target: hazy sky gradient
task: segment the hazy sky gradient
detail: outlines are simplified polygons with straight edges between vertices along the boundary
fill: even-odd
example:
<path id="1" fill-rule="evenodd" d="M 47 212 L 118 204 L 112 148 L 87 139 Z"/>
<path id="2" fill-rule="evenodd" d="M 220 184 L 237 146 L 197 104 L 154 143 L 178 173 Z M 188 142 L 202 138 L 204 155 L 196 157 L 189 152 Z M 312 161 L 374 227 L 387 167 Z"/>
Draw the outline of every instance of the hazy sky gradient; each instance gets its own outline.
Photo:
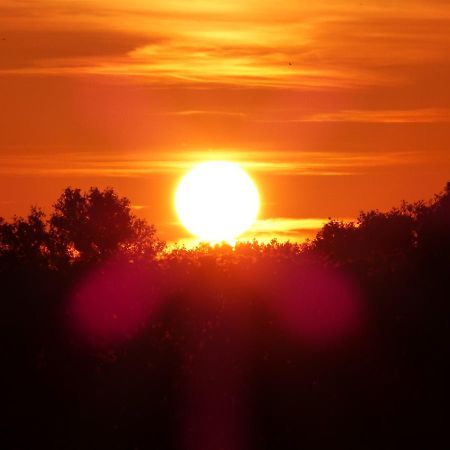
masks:
<path id="1" fill-rule="evenodd" d="M 258 233 L 304 236 L 301 226 L 330 216 L 352 218 L 363 208 L 385 208 L 409 200 L 432 197 L 450 177 L 450 3 L 446 1 L 4 1 L 0 4 L 0 215 L 25 214 L 31 203 L 48 207 L 67 185 L 87 188 L 92 185 L 115 187 L 138 207 L 135 211 L 156 224 L 164 239 L 185 238 L 186 233 L 177 225 L 171 198 L 181 174 L 197 160 L 225 158 L 242 162 L 258 183 L 263 201 Z"/>

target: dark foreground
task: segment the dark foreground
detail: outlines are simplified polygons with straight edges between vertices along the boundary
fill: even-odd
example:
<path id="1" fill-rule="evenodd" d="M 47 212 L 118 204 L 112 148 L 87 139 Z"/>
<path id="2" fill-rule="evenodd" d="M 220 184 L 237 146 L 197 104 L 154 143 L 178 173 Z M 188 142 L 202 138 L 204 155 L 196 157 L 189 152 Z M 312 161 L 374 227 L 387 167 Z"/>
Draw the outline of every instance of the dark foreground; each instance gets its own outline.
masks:
<path id="1" fill-rule="evenodd" d="M 356 226 L 331 221 L 309 245 L 243 243 L 234 249 L 225 246 L 164 254 L 152 228 L 131 216 L 129 204 L 111 191 L 82 193 L 68 189 L 55 206 L 55 212 L 47 221 L 38 210 L 10 224 L 0 220 L 0 269 L 3 340 L 2 427 L 7 442 L 4 449 L 186 449 L 190 450 L 297 449 L 366 449 L 433 448 L 448 440 L 448 376 L 450 292 L 450 188 L 430 202 L 403 206 L 385 213 L 362 213 Z"/>

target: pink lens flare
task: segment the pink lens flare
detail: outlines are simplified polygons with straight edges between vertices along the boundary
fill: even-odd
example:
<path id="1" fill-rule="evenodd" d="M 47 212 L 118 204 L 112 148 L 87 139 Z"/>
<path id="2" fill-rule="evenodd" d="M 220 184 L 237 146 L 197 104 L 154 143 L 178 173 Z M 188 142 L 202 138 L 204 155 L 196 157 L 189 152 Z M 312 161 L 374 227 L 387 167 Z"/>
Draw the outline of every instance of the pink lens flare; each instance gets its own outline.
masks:
<path id="1" fill-rule="evenodd" d="M 311 266 L 298 268 L 282 275 L 278 290 L 271 300 L 271 306 L 287 331 L 309 345 L 325 345 L 339 342 L 358 330 L 362 320 L 362 314 L 358 290 L 349 277 L 339 271 L 312 265 Z"/>
<path id="2" fill-rule="evenodd" d="M 134 337 L 147 323 L 153 313 L 157 310 L 161 299 L 155 282 L 156 278 L 151 276 L 151 271 L 145 271 L 141 268 L 127 261 L 113 260 L 107 262 L 87 275 L 75 288 L 69 300 L 68 312 L 71 326 L 80 337 L 91 344 L 100 346 L 125 342 Z"/>

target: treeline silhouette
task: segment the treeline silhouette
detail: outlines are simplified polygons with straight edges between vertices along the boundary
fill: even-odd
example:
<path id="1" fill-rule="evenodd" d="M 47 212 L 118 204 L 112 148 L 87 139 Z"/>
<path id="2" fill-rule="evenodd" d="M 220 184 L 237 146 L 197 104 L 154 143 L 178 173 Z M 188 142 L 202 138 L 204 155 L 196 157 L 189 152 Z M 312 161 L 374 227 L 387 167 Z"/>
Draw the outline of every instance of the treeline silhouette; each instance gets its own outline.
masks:
<path id="1" fill-rule="evenodd" d="M 428 202 L 406 203 L 387 212 L 376 211 L 362 212 L 353 224 L 330 219 L 313 240 L 302 244 L 243 242 L 235 246 L 203 244 L 194 249 L 176 248 L 169 251 L 157 236 L 155 227 L 133 215 L 130 202 L 110 189 L 65 189 L 48 218 L 40 209 L 32 208 L 27 218 L 0 219 L 0 273 L 4 362 L 2 392 L 6 449 L 187 449 L 191 450 L 379 448 L 431 448 L 447 440 L 448 368 L 450 333 L 450 182 L 444 191 Z"/>

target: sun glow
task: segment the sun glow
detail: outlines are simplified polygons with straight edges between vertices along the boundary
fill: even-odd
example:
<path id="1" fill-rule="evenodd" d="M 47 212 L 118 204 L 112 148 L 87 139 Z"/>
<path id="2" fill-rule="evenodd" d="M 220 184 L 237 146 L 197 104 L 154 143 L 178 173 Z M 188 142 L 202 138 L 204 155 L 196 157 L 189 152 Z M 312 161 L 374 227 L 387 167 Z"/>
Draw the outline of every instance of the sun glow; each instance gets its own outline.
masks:
<path id="1" fill-rule="evenodd" d="M 175 196 L 175 205 L 178 216 L 186 229 L 199 238 L 212 243 L 224 241 L 232 243 L 236 237 L 243 233 L 252 225 L 256 218 L 259 210 L 259 195 L 255 185 L 247 173 L 236 163 L 220 161 L 202 163 L 196 166 L 183 178 L 178 186 Z"/>

